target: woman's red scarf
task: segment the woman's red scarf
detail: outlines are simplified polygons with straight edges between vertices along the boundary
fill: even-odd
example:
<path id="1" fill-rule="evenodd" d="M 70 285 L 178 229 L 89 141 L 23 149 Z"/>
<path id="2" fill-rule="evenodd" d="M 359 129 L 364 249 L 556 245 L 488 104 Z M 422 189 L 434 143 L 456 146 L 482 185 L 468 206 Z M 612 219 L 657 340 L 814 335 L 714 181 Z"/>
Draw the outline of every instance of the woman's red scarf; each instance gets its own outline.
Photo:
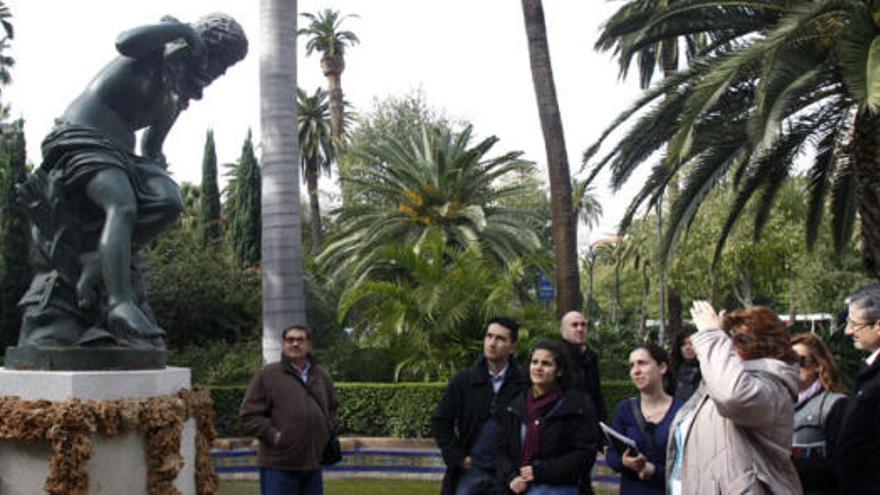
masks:
<path id="1" fill-rule="evenodd" d="M 532 461 L 537 454 L 540 446 L 541 432 L 544 422 L 543 415 L 553 407 L 562 396 L 562 391 L 558 388 L 551 391 L 536 399 L 533 395 L 533 391 L 529 389 L 526 394 L 526 407 L 528 420 L 525 438 L 523 444 L 521 456 L 521 466 L 531 465 Z"/>

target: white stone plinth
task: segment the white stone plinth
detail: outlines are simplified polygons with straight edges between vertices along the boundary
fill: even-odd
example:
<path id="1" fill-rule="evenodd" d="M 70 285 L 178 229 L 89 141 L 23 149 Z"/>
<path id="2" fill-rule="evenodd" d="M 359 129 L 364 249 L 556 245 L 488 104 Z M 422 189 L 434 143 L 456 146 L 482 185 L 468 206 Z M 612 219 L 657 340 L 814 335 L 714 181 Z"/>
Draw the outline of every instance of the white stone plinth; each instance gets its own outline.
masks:
<path id="1" fill-rule="evenodd" d="M 162 370 L 116 371 L 36 371 L 0 369 L 0 396 L 17 396 L 24 400 L 45 400 L 58 401 L 74 398 L 87 400 L 143 399 L 161 395 L 173 395 L 183 388 L 190 388 L 190 369 L 170 367 Z M 147 469 L 144 440 L 138 433 L 133 433 L 107 440 L 96 433 L 92 440 L 93 453 L 88 465 L 90 494 L 115 495 L 147 495 Z M 48 475 L 49 445 L 45 442 L 30 444 L 19 442 L 0 442 L 0 495 L 26 495 L 43 494 L 42 486 Z M 174 485 L 185 495 L 195 494 L 195 441 L 196 429 L 194 420 L 190 419 L 183 426 L 181 454 L 185 462 Z"/>

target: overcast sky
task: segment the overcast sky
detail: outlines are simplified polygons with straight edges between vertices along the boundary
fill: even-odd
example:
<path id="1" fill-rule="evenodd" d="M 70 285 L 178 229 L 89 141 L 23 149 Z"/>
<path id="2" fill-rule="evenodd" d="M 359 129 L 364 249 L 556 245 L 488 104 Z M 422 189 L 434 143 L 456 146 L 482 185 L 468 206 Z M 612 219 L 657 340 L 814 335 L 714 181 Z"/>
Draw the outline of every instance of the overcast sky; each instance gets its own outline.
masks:
<path id="1" fill-rule="evenodd" d="M 342 83 L 346 98 L 359 111 L 369 111 L 375 98 L 404 94 L 420 87 L 430 104 L 446 111 L 448 116 L 472 121 L 479 136 L 497 135 L 500 139 L 492 154 L 518 149 L 543 168 L 546 161 L 531 78 L 520 2 L 513 0 L 298 0 L 299 12 L 312 12 L 329 7 L 360 17 L 347 19 L 344 26 L 357 34 L 362 43 L 348 50 Z M 203 101 L 193 102 L 171 131 L 164 150 L 176 180 L 199 183 L 205 130 L 214 128 L 219 163 L 236 161 L 249 127 L 258 141 L 259 132 L 259 0 L 78 0 L 7 0 L 15 29 L 12 52 L 16 60 L 12 85 L 4 90 L 3 101 L 12 105 L 12 116 L 25 118 L 29 161 L 40 163 L 39 144 L 54 120 L 115 54 L 114 38 L 125 29 L 156 21 L 167 13 L 187 22 L 217 10 L 233 16 L 242 24 L 250 40 L 250 54 L 205 91 Z M 544 4 L 552 61 L 572 172 L 579 170 L 581 153 L 638 92 L 635 81 L 618 82 L 616 65 L 608 53 L 598 54 L 592 50 L 601 23 L 621 3 L 598 0 L 544 0 Z M 633 183 L 613 197 L 603 181 L 599 184 L 606 214 L 599 229 L 590 235 L 581 234 L 581 246 L 614 228 L 637 185 Z M 325 84 L 317 56 L 305 57 L 303 41 L 299 44 L 298 85 L 308 91 Z"/>

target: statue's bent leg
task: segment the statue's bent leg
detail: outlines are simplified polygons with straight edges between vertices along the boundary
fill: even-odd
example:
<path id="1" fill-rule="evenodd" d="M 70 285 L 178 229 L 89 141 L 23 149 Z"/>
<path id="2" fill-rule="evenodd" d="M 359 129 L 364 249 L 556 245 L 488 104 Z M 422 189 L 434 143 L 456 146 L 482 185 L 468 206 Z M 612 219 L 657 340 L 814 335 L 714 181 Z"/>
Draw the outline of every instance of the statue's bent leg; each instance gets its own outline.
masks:
<path id="1" fill-rule="evenodd" d="M 178 219 L 184 208 L 179 187 L 171 178 L 163 175 L 158 175 L 149 178 L 145 183 L 149 192 L 149 199 L 138 204 L 138 211 L 136 227 L 133 236 L 134 244 L 139 247 L 148 243 L 175 221 Z"/>
<path id="2" fill-rule="evenodd" d="M 132 236 L 138 212 L 137 200 L 128 177 L 123 171 L 115 168 L 106 168 L 97 173 L 89 181 L 86 187 L 86 195 L 104 211 L 105 218 L 99 241 L 98 249 L 100 260 L 100 270 L 108 298 L 107 323 L 110 331 L 120 336 L 135 335 L 150 336 L 161 335 L 161 331 L 143 313 L 134 302 L 131 284 L 131 256 Z"/>

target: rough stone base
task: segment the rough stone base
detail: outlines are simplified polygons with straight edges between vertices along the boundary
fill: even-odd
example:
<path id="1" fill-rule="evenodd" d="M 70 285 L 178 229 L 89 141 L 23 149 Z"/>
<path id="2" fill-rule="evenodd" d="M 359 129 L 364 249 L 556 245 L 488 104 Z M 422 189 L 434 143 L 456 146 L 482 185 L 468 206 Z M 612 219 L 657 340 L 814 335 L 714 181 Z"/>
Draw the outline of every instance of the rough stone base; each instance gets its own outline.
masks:
<path id="1" fill-rule="evenodd" d="M 190 388 L 190 370 L 185 368 L 169 368 L 162 370 L 128 371 L 102 371 L 62 372 L 11 370 L 0 368 L 0 396 L 17 396 L 24 400 L 45 400 L 58 401 L 74 398 L 89 400 L 141 399 L 162 395 L 173 395 L 183 388 Z M 136 433 L 107 440 L 96 434 L 93 438 L 93 454 L 88 466 L 90 483 L 89 494 L 118 495 L 148 495 L 146 480 L 147 468 L 143 438 Z M 33 444 L 18 442 L 0 442 L 0 495 L 29 495 L 45 493 L 41 488 L 48 474 L 49 445 L 44 442 Z M 194 420 L 190 419 L 184 425 L 181 449 L 185 463 L 175 484 L 184 495 L 195 495 L 195 441 L 196 429 Z"/>

